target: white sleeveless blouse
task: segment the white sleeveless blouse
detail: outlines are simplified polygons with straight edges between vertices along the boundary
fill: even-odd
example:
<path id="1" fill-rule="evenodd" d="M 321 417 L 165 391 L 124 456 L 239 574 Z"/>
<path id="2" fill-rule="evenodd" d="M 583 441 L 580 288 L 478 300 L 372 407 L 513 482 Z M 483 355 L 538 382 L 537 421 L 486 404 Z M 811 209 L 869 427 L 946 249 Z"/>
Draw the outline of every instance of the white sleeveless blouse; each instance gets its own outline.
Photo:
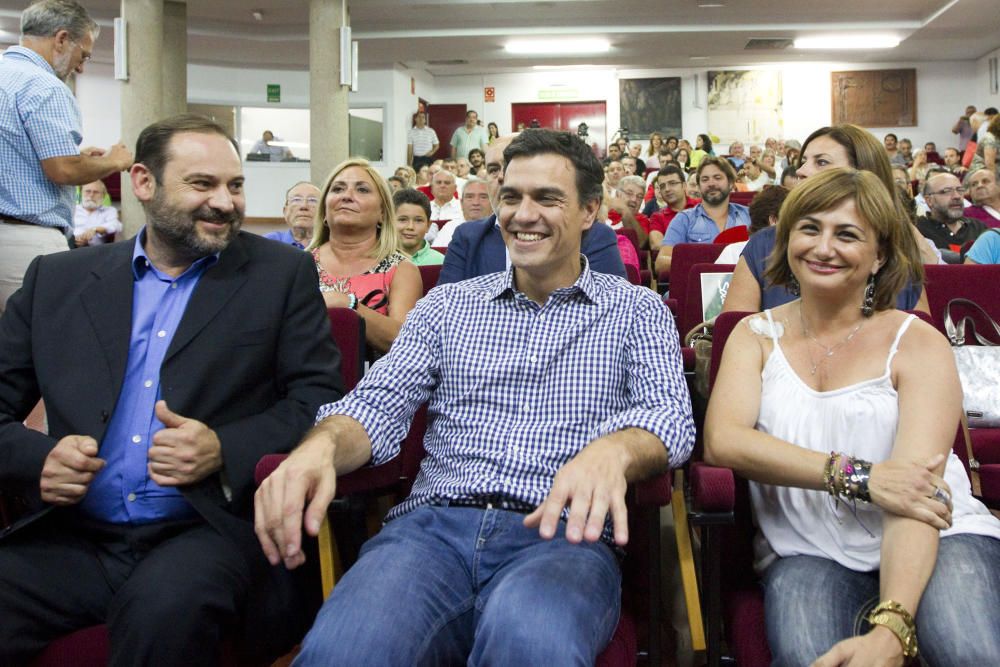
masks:
<path id="1" fill-rule="evenodd" d="M 834 450 L 875 463 L 887 460 L 891 454 L 898 423 L 898 396 L 891 380 L 890 369 L 900 341 L 915 316 L 910 315 L 900 327 L 890 349 L 882 376 L 823 393 L 807 386 L 792 369 L 780 347 L 778 329 L 768 309 L 766 324 L 761 318 L 751 321 L 752 329 L 765 329 L 773 341 L 773 348 L 762 371 L 762 394 L 757 429 L 804 448 L 826 454 Z M 762 571 L 778 556 L 809 555 L 827 558 L 856 571 L 872 571 L 879 568 L 883 510 L 870 503 L 856 502 L 856 514 L 850 503 L 836 501 L 824 490 L 809 490 L 750 482 L 751 503 L 759 530 L 754 542 L 756 570 Z M 971 493 L 970 480 L 959 458 L 952 452 L 947 460 L 944 477 L 953 492 L 953 525 L 940 536 L 967 533 L 985 535 L 1000 539 L 1000 523 Z"/>

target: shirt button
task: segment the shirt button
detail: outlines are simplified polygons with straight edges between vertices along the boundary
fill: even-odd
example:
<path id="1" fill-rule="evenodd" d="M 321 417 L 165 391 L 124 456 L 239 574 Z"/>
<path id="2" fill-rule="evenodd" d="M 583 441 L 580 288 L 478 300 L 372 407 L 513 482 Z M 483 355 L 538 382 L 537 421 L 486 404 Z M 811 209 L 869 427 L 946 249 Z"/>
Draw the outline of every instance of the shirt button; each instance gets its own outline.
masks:
<path id="1" fill-rule="evenodd" d="M 177 289 L 178 287 L 177 283 L 172 283 L 171 285 L 171 289 Z"/>
<path id="2" fill-rule="evenodd" d="M 536 355 L 532 355 L 530 358 L 530 360 L 532 363 L 536 363 L 537 361 L 537 357 Z"/>
<path id="3" fill-rule="evenodd" d="M 143 382 L 144 387 L 149 388 L 151 387 L 153 383 L 152 380 L 147 380 Z"/>
<path id="4" fill-rule="evenodd" d="M 132 442 L 135 443 L 140 443 L 142 439 L 140 435 L 137 434 L 132 436 Z"/>
<path id="5" fill-rule="evenodd" d="M 524 411 L 526 412 L 530 410 L 530 406 L 526 403 L 522 405 L 522 411 Z"/>
<path id="6" fill-rule="evenodd" d="M 130 493 L 126 496 L 129 502 L 134 502 L 136 499 L 136 494 L 134 493 Z"/>
<path id="7" fill-rule="evenodd" d="M 161 330 L 157 332 L 157 336 L 160 338 L 162 338 L 166 336 L 166 331 L 162 330 Z"/>

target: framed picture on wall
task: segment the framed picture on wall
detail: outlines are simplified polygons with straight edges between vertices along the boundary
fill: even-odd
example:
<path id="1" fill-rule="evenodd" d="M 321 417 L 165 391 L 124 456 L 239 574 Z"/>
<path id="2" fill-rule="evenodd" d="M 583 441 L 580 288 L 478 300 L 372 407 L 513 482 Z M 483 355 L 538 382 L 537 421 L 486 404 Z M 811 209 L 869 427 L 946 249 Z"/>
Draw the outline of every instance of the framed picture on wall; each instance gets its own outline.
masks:
<path id="1" fill-rule="evenodd" d="M 762 142 L 768 137 L 783 137 L 783 80 L 781 71 L 771 70 L 731 70 L 727 71 L 707 71 L 707 88 L 708 132 L 718 138 L 718 143 L 724 148 L 734 141 Z"/>
<path id="2" fill-rule="evenodd" d="M 656 131 L 669 135 L 682 136 L 681 110 L 681 77 L 660 77 L 662 78 L 619 79 L 620 118 L 621 128 L 628 128 L 631 137 L 645 137 Z"/>
<path id="3" fill-rule="evenodd" d="M 908 127 L 917 125 L 917 90 L 915 69 L 843 71 L 831 73 L 832 124 L 851 123 L 864 127 Z"/>

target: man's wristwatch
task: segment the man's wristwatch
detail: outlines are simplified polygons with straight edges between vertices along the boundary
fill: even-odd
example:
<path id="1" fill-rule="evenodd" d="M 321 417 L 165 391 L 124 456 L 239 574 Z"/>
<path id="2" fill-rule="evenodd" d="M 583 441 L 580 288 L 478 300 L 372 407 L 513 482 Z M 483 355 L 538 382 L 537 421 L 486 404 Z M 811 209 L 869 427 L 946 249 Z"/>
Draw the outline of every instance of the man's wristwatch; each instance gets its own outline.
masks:
<path id="1" fill-rule="evenodd" d="M 903 649 L 903 654 L 906 659 L 911 659 L 917 656 L 918 650 L 915 623 L 908 611 L 898 603 L 889 600 L 881 603 L 874 608 L 868 619 L 871 625 L 882 625 L 895 634 Z"/>

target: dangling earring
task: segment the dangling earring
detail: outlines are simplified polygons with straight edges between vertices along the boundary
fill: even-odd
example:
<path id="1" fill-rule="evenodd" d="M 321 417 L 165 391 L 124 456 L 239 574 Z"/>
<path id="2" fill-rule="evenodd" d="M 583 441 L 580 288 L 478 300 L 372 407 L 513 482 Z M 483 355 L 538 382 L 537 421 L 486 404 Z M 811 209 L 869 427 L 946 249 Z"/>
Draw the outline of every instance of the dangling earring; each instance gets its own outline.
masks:
<path id="1" fill-rule="evenodd" d="M 792 275 L 788 286 L 788 290 L 792 295 L 797 297 L 801 295 L 800 285 L 796 277 Z"/>
<path id="2" fill-rule="evenodd" d="M 871 317 L 874 312 L 875 290 L 875 275 L 871 273 L 866 288 L 861 311 L 864 317 Z"/>

